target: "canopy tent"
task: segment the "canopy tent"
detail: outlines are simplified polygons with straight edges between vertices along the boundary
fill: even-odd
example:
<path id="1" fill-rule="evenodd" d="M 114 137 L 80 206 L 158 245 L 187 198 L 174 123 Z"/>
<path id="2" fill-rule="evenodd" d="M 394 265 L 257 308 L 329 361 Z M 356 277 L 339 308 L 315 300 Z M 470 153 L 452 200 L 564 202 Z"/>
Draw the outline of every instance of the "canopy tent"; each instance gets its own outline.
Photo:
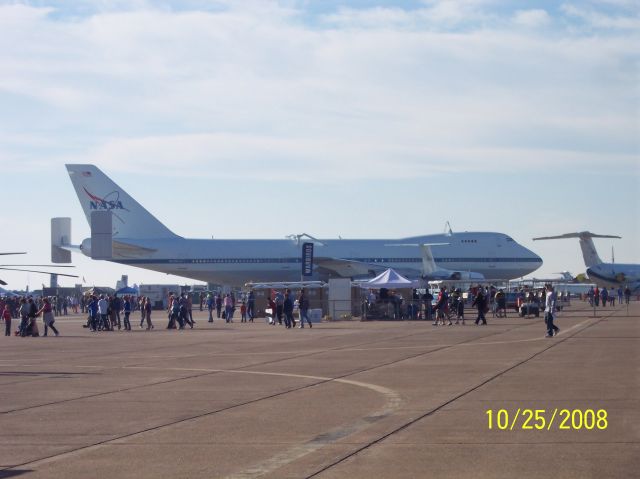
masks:
<path id="1" fill-rule="evenodd" d="M 116 291 L 116 294 L 131 294 L 136 295 L 138 294 L 138 290 L 134 288 L 130 287 L 124 287 Z"/>
<path id="2" fill-rule="evenodd" d="M 364 288 L 412 288 L 416 286 L 417 282 L 412 281 L 402 276 L 394 270 L 390 268 L 374 278 L 360 285 Z"/>

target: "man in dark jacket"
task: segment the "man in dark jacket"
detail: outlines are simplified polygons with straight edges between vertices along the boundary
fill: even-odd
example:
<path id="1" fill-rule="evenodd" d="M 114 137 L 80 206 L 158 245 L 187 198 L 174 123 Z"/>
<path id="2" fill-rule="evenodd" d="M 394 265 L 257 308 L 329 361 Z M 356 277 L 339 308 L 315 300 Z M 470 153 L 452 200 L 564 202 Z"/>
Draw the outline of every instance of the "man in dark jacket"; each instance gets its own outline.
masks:
<path id="1" fill-rule="evenodd" d="M 481 320 L 483 325 L 487 324 L 485 316 L 485 312 L 487 305 L 487 301 L 483 291 L 481 287 L 478 288 L 478 293 L 473 302 L 471 307 L 476 306 L 478 313 L 477 319 L 474 321 L 477 326 Z"/>
<path id="2" fill-rule="evenodd" d="M 286 328 L 295 327 L 295 321 L 293 315 L 294 303 L 290 295 L 286 294 L 284 298 L 283 310 L 284 316 L 284 320 Z"/>

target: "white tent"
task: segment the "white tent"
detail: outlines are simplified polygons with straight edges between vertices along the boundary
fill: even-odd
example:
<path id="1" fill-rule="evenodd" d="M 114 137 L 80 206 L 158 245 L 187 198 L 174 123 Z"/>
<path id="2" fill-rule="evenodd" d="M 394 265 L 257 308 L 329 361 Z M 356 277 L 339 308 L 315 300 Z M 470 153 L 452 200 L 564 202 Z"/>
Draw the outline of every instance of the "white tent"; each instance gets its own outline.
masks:
<path id="1" fill-rule="evenodd" d="M 360 285 L 364 288 L 411 288 L 416 286 L 416 282 L 410 280 L 402 276 L 394 270 L 390 268 L 374 278 Z"/>

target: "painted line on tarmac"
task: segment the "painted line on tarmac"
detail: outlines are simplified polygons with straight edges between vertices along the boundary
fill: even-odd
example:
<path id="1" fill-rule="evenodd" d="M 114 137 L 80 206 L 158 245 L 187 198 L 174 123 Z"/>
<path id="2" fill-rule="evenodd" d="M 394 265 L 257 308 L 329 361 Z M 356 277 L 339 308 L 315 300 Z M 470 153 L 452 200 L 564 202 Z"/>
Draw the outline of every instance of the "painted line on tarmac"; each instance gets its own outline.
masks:
<path id="1" fill-rule="evenodd" d="M 508 344 L 528 342 L 541 341 L 546 341 L 550 338 L 540 337 L 532 338 L 517 340 L 511 340 L 497 341 L 487 342 L 469 343 L 459 344 L 462 346 L 476 346 L 489 345 Z M 580 327 L 586 323 L 593 321 L 593 318 L 590 318 L 575 325 L 569 328 L 565 329 L 561 329 L 557 336 L 563 335 L 568 333 Z"/>
<path id="2" fill-rule="evenodd" d="M 245 479 L 256 478 L 270 473 L 288 464 L 352 434 L 363 431 L 375 422 L 388 416 L 397 410 L 402 402 L 400 395 L 394 390 L 376 384 L 346 379 L 288 373 L 219 369 L 193 368 L 167 368 L 139 366 L 125 367 L 126 369 L 146 370 L 150 369 L 159 370 L 223 373 L 242 374 L 249 374 L 286 377 L 322 381 L 326 384 L 333 382 L 368 389 L 382 395 L 386 400 L 383 408 L 348 425 L 339 427 L 320 434 L 313 439 L 305 443 L 293 446 L 270 458 L 241 471 L 228 476 L 227 479 Z"/>
<path id="3" fill-rule="evenodd" d="M 168 368 L 141 366 L 126 366 L 120 369 L 152 370 L 167 370 L 218 373 L 231 373 L 289 377 L 293 378 L 308 379 L 321 382 L 302 387 L 312 387 L 333 382 L 341 383 L 346 385 L 368 389 L 376 393 L 383 395 L 386 400 L 382 409 L 375 411 L 369 415 L 358 419 L 350 425 L 339 427 L 323 433 L 304 444 L 293 447 L 259 464 L 254 465 L 242 472 L 228 477 L 233 478 L 253 478 L 266 474 L 353 433 L 359 432 L 396 411 L 402 403 L 402 399 L 396 391 L 376 384 L 340 378 L 335 378 L 287 373 L 217 369 L 179 368 Z M 139 431 L 123 436 L 48 457 L 8 467 L 8 470 L 29 465 L 32 469 L 91 451 L 127 438 L 197 418 L 198 417 L 177 421 L 173 424 L 161 425 L 143 431 Z M 287 391 L 273 396 L 274 398 L 294 391 Z M 256 402 L 270 398 L 259 398 Z M 206 416 L 211 413 L 201 415 Z"/>

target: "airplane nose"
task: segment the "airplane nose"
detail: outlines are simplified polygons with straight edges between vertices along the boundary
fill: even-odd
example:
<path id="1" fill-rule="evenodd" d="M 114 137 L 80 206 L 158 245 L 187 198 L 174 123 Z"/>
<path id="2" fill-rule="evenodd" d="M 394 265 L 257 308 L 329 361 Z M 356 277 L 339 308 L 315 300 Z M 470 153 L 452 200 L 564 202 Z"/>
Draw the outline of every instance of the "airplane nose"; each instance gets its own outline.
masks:
<path id="1" fill-rule="evenodd" d="M 533 268 L 535 269 L 532 270 L 535 270 L 539 268 L 543 265 L 543 261 L 541 257 L 534 253 L 534 252 L 523 246 L 521 246 L 523 250 L 524 256 L 529 258 L 528 260 Z"/>
<path id="2" fill-rule="evenodd" d="M 536 261 L 536 263 L 538 267 L 542 266 L 543 262 L 542 258 L 534 253 L 532 251 L 532 254 L 534 257 Z"/>

